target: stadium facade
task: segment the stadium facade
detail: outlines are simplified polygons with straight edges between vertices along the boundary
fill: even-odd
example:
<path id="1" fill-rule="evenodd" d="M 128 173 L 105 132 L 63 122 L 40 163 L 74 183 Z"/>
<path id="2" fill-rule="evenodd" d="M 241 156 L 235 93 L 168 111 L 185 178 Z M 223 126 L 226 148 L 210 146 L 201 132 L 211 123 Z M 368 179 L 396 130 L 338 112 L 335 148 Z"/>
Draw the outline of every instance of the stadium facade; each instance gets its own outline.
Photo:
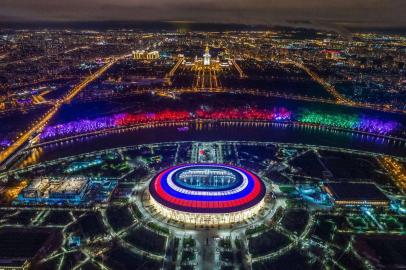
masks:
<path id="1" fill-rule="evenodd" d="M 151 182 L 149 186 L 150 197 L 151 203 L 159 213 L 167 218 L 171 219 L 184 223 L 200 225 L 225 224 L 240 222 L 257 214 L 264 204 L 264 200 L 266 192 L 265 185 L 258 176 L 242 168 L 229 165 L 219 164 L 187 164 L 169 168 L 159 173 Z"/>

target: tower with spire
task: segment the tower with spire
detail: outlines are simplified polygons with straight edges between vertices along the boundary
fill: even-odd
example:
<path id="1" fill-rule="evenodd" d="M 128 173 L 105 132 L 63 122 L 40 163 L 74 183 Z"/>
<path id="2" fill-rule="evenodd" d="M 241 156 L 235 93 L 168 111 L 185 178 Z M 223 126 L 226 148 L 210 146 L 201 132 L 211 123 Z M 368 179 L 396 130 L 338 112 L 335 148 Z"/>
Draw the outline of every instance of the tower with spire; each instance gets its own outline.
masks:
<path id="1" fill-rule="evenodd" d="M 203 56 L 203 65 L 205 66 L 209 66 L 211 63 L 211 56 L 209 50 L 209 46 L 206 44 L 205 52 Z"/>

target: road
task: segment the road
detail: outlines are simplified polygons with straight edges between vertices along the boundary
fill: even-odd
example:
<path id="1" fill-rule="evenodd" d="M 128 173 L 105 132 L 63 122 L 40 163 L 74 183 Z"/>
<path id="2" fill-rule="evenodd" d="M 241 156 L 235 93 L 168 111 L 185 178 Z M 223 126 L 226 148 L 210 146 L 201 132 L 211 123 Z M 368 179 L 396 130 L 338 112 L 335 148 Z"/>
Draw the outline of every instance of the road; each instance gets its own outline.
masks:
<path id="1" fill-rule="evenodd" d="M 0 164 L 2 164 L 30 139 L 40 133 L 43 129 L 64 104 L 68 103 L 81 91 L 88 85 L 92 82 L 98 78 L 108 70 L 111 66 L 117 62 L 121 58 L 111 58 L 107 63 L 94 73 L 87 77 L 81 82 L 72 89 L 68 94 L 61 98 L 56 101 L 52 108 L 45 113 L 45 114 L 26 131 L 13 142 L 10 146 L 0 153 Z"/>
<path id="2" fill-rule="evenodd" d="M 234 58 L 232 61 L 232 63 L 238 72 L 240 76 L 240 78 L 246 78 L 247 76 L 238 64 Z"/>
<path id="3" fill-rule="evenodd" d="M 319 76 L 315 72 L 311 70 L 302 63 L 296 61 L 290 60 L 286 61 L 280 63 L 284 64 L 291 64 L 297 67 L 307 73 L 313 80 L 317 82 L 324 87 L 325 90 L 333 96 L 338 104 L 346 104 L 350 106 L 357 104 L 355 102 L 348 99 L 343 96 L 329 83 Z"/>
<path id="4" fill-rule="evenodd" d="M 61 55 L 64 54 L 68 54 L 75 51 L 79 50 L 88 49 L 91 47 L 87 45 L 83 45 L 85 46 L 80 46 L 68 49 L 64 51 L 58 53 L 52 54 L 47 54 L 36 56 L 30 58 L 26 58 L 14 61 L 2 63 L 1 62 L 0 67 L 3 67 L 8 65 L 17 64 L 22 64 L 26 62 L 33 62 L 46 58 L 53 56 Z"/>
<path id="5" fill-rule="evenodd" d="M 281 61 L 280 64 L 290 64 L 295 66 L 299 68 L 308 74 L 313 80 L 317 82 L 324 87 L 324 89 L 334 97 L 336 101 L 335 102 L 336 104 L 340 104 L 352 107 L 366 108 L 375 110 L 379 110 L 388 112 L 401 113 L 406 113 L 406 111 L 395 108 L 388 104 L 384 104 L 380 105 L 363 102 L 356 102 L 349 99 L 344 96 L 338 91 L 336 90 L 334 86 L 320 76 L 309 68 L 303 63 L 296 61 L 290 60 L 285 61 Z"/>

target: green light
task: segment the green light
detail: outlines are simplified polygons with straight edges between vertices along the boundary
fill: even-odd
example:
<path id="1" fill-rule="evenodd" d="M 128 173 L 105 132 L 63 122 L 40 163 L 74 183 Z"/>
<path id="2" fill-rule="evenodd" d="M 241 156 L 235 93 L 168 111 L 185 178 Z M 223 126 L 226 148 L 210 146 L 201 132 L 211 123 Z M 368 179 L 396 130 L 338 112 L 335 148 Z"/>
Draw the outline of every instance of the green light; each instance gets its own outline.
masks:
<path id="1" fill-rule="evenodd" d="M 352 129 L 358 127 L 359 118 L 357 115 L 351 114 L 331 114 L 309 111 L 305 111 L 298 117 L 298 121 L 304 123 L 308 123 L 324 125 L 332 126 L 341 128 L 345 128 Z"/>

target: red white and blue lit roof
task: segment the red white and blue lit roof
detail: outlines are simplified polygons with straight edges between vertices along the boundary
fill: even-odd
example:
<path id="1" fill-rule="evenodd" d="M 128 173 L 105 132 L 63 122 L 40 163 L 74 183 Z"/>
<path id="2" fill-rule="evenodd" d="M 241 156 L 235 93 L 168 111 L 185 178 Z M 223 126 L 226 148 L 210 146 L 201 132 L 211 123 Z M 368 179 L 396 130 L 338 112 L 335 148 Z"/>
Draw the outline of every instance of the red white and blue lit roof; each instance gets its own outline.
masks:
<path id="1" fill-rule="evenodd" d="M 242 168 L 234 166 L 221 164 L 189 164 L 171 167 L 159 173 L 150 183 L 149 190 L 152 197 L 160 204 L 172 209 L 185 212 L 200 213 L 228 213 L 240 211 L 250 208 L 258 204 L 264 198 L 266 191 L 263 182 L 254 174 Z M 214 170 L 227 172 L 234 175 L 234 180 L 227 184 L 214 187 L 202 185 L 191 185 L 179 180 L 180 174 L 197 172 L 205 170 Z"/>

